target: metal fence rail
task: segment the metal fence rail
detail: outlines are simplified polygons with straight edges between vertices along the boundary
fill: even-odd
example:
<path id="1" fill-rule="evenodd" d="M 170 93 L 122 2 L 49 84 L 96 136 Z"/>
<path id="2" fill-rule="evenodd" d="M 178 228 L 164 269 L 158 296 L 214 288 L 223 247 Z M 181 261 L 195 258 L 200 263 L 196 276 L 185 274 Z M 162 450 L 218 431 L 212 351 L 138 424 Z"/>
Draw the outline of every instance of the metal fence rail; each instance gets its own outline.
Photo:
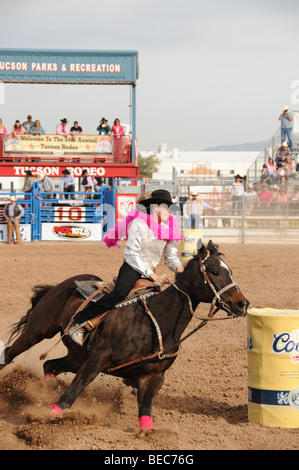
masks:
<path id="1" fill-rule="evenodd" d="M 289 201 L 284 204 L 274 203 L 268 207 L 257 204 L 256 205 L 248 204 L 243 200 L 237 209 L 233 209 L 227 202 L 213 212 L 208 210 L 204 210 L 202 226 L 204 238 L 216 238 L 220 240 L 232 241 L 236 243 L 278 241 L 299 242 L 299 201 Z"/>
<path id="2" fill-rule="evenodd" d="M 64 229 L 65 238 L 73 236 L 73 239 L 78 238 L 89 238 L 82 236 L 88 232 L 90 237 L 94 231 L 97 235 L 97 240 L 101 239 L 102 234 L 114 224 L 114 213 L 107 209 L 113 206 L 113 193 L 108 185 L 101 187 L 99 192 L 95 193 L 67 193 L 67 199 L 65 193 L 58 192 L 54 194 L 48 193 L 40 192 L 38 183 L 35 181 L 32 193 L 13 193 L 16 198 L 16 203 L 22 205 L 24 209 L 24 215 L 20 220 L 20 225 L 23 238 L 27 241 L 50 239 L 44 237 L 49 237 L 49 233 L 53 233 L 62 239 Z M 10 193 L 1 193 L 0 210 L 0 241 L 6 241 L 6 223 L 3 213 L 4 206 L 9 202 Z"/>

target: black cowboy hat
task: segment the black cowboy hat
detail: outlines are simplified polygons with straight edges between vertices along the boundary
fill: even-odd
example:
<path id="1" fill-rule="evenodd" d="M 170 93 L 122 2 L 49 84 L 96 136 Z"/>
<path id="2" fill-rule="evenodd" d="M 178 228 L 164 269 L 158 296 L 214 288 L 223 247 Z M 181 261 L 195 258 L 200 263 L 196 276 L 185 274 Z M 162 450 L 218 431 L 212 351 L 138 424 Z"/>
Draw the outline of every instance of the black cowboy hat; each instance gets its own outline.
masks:
<path id="1" fill-rule="evenodd" d="M 71 174 L 70 173 L 70 171 L 66 169 L 67 170 L 63 170 L 62 173 L 62 174 L 67 175 Z"/>
<path id="2" fill-rule="evenodd" d="M 161 190 L 163 189 L 159 190 L 156 190 L 151 193 L 151 197 L 140 202 L 143 206 L 147 207 L 153 204 L 165 204 L 169 206 L 173 205 L 172 199 L 170 193 L 166 190 Z"/>
<path id="3" fill-rule="evenodd" d="M 64 118 L 62 119 L 61 120 L 62 123 L 66 123 L 69 121 L 65 118 Z"/>

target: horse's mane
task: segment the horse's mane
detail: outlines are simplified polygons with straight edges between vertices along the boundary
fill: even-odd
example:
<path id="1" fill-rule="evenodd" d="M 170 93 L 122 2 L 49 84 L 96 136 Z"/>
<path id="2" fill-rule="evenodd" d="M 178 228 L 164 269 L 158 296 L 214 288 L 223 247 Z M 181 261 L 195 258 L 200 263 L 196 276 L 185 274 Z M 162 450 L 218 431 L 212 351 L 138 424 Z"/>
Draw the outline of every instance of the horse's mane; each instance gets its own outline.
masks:
<path id="1" fill-rule="evenodd" d="M 221 257 L 219 256 L 223 256 L 223 253 L 219 252 L 219 247 L 218 245 L 213 243 L 211 239 L 207 244 L 206 248 L 210 253 L 210 255 Z M 189 268 L 194 262 L 195 260 L 196 262 L 198 261 L 199 253 L 200 249 L 198 252 L 198 253 L 191 258 L 190 259 L 187 263 L 184 269 L 185 270 Z M 177 280 L 180 276 L 183 273 L 176 273 L 175 279 Z"/>

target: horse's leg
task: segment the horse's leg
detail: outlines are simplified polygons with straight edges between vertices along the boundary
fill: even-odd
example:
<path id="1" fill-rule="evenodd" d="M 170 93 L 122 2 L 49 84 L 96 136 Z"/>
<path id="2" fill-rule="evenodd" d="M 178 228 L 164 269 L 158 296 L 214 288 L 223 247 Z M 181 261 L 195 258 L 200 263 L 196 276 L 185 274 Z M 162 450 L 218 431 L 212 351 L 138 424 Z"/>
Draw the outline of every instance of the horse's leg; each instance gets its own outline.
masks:
<path id="1" fill-rule="evenodd" d="M 69 350 L 67 356 L 59 358 L 46 361 L 43 365 L 44 373 L 45 377 L 56 376 L 64 372 L 68 372 L 77 373 L 82 364 L 86 359 L 86 357 L 79 356 L 73 352 Z"/>
<path id="2" fill-rule="evenodd" d="M 52 411 L 54 415 L 60 414 L 62 410 L 66 409 L 71 407 L 73 403 L 79 395 L 96 377 L 100 372 L 106 368 L 109 363 L 108 360 L 111 354 L 106 351 L 100 352 L 98 349 L 97 355 L 91 354 L 85 362 L 83 363 L 72 382 L 67 388 L 64 394 L 60 398 L 57 405 L 51 405 Z"/>
<path id="3" fill-rule="evenodd" d="M 139 422 L 140 430 L 145 429 L 149 429 L 154 427 L 153 421 L 151 417 L 151 413 L 152 401 L 154 397 L 158 392 L 162 386 L 164 382 L 164 372 L 144 376 L 139 379 L 137 397 L 138 401 L 139 417 Z"/>
<path id="4" fill-rule="evenodd" d="M 4 353 L 4 363 L 3 367 L 9 364 L 13 361 L 15 357 L 26 351 L 36 344 L 43 340 L 46 336 L 36 333 L 35 334 L 31 333 L 29 334 L 27 327 L 19 337 L 15 340 L 11 346 L 5 348 Z"/>

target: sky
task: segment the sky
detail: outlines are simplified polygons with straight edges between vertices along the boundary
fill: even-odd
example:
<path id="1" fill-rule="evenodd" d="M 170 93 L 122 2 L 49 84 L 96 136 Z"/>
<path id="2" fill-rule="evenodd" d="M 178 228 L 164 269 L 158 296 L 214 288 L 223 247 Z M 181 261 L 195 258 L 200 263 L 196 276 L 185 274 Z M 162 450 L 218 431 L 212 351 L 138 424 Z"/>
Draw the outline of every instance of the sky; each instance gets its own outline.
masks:
<path id="1" fill-rule="evenodd" d="M 299 91 L 298 53 L 299 35 L 298 21 L 299 5 L 298 0 L 184 0 L 133 0 L 105 2 L 101 0 L 54 0 L 50 2 L 33 0 L 14 0 L 13 5 L 1 0 L 0 48 L 125 50 L 137 50 L 139 54 L 139 78 L 137 82 L 137 122 L 136 131 L 139 150 L 157 150 L 161 143 L 166 143 L 168 150 L 201 150 L 207 147 L 251 142 L 268 141 L 279 127 L 278 117 L 284 104 L 299 110 Z M 17 118 L 23 123 L 28 113 L 40 120 L 47 133 L 55 133 L 56 124 L 65 117 L 71 122 L 78 120 L 86 134 L 94 134 L 101 118 L 106 116 L 111 126 L 116 116 L 124 123 L 130 123 L 130 86 L 27 85 L 5 84 L 5 103 L 0 105 L 0 116 L 9 131 Z"/>

